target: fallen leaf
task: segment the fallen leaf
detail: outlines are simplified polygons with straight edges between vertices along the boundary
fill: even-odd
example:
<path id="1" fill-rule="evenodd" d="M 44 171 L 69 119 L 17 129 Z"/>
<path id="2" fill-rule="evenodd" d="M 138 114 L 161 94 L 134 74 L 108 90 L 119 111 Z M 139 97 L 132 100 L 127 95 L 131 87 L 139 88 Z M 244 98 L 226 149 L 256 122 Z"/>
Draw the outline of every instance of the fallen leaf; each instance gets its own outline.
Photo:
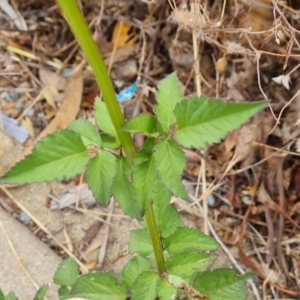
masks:
<path id="1" fill-rule="evenodd" d="M 51 121 L 47 127 L 41 132 L 37 138 L 38 141 L 43 137 L 50 133 L 60 130 L 64 129 L 68 126 L 71 121 L 75 119 L 79 111 L 81 101 L 82 97 L 83 87 L 83 77 L 81 72 L 75 74 L 69 78 L 63 97 L 62 103 L 56 114 L 55 118 Z"/>
<path id="2" fill-rule="evenodd" d="M 112 37 L 112 41 L 116 47 L 117 46 L 118 48 L 122 48 L 130 46 L 134 44 L 134 43 L 137 39 L 137 37 L 133 37 L 129 34 L 131 27 L 132 26 L 127 23 L 125 23 L 121 21 L 122 22 L 117 22 L 117 23 L 114 28 Z"/>
<path id="3" fill-rule="evenodd" d="M 51 86 L 55 87 L 58 91 L 61 91 L 65 90 L 67 84 L 67 80 L 62 75 L 44 68 L 40 68 L 39 71 L 39 77 L 42 83 L 46 86 L 50 85 Z"/>

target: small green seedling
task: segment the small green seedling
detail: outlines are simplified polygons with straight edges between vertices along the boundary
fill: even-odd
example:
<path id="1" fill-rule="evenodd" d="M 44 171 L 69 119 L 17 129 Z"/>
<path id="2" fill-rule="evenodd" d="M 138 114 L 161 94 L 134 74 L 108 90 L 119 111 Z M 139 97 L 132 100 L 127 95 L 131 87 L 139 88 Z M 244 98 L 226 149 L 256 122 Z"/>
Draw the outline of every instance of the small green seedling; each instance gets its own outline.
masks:
<path id="1" fill-rule="evenodd" d="M 96 125 L 84 120 L 73 121 L 66 129 L 47 136 L 37 144 L 32 153 L 18 163 L 0 179 L 0 184 L 13 183 L 32 183 L 55 180 L 68 179 L 85 172 L 87 184 L 98 202 L 106 207 L 112 195 L 126 214 L 141 221 L 142 229 L 132 231 L 129 247 L 129 252 L 135 255 L 124 268 L 122 274 L 116 277 L 103 273 L 95 273 L 79 276 L 78 267 L 72 259 L 65 260 L 59 267 L 54 277 L 54 282 L 59 285 L 59 299 L 69 299 L 76 298 L 85 299 L 134 300 L 175 299 L 207 299 L 211 300 L 230 299 L 241 300 L 246 298 L 246 282 L 253 274 L 238 275 L 231 269 L 219 269 L 210 271 L 210 267 L 217 257 L 209 252 L 218 248 L 218 242 L 195 229 L 185 228 L 175 208 L 170 205 L 171 194 L 189 201 L 188 193 L 181 182 L 181 177 L 186 165 L 186 159 L 182 148 L 202 148 L 219 141 L 267 105 L 266 102 L 247 103 L 239 104 L 207 99 L 203 96 L 184 99 L 177 76 L 173 73 L 160 82 L 156 96 L 157 102 L 154 114 L 142 114 L 125 123 L 116 100 L 115 95 L 104 64 L 94 64 L 98 59 L 101 63 L 101 55 L 90 51 L 94 46 L 86 25 L 76 7 L 68 7 L 72 1 L 58 0 L 72 28 L 94 71 L 98 83 L 103 93 L 104 103 L 98 97 L 95 102 L 95 115 Z M 130 134 L 141 133 L 146 137 L 144 145 L 139 151 L 135 150 Z M 47 289 L 46 285 L 39 290 L 35 299 L 43 299 Z M 9 295 L 4 297 L 0 292 L 0 299 L 16 299 Z"/>

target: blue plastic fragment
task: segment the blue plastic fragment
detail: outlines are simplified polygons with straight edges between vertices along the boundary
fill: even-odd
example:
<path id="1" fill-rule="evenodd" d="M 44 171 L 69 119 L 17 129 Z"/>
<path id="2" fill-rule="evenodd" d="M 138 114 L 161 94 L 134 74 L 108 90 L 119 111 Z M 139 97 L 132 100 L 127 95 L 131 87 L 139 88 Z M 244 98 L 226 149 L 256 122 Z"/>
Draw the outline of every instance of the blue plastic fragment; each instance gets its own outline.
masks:
<path id="1" fill-rule="evenodd" d="M 117 96 L 117 98 L 118 102 L 123 103 L 131 100 L 135 95 L 137 91 L 137 88 L 138 84 L 136 80 L 132 85 L 122 90 Z"/>
<path id="2" fill-rule="evenodd" d="M 17 124 L 17 122 L 13 119 L 1 114 L 0 115 L 0 130 L 3 130 L 5 133 L 14 138 L 21 143 L 24 143 L 27 139 L 29 136 L 29 135 L 25 128 L 21 125 Z"/>

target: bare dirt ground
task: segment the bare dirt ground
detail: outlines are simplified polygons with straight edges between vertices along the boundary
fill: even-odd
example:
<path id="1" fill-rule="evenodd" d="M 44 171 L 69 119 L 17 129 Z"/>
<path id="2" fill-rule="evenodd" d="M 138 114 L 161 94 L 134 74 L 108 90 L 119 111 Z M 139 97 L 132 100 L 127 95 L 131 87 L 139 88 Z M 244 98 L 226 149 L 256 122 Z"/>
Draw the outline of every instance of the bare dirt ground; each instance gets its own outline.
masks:
<path id="1" fill-rule="evenodd" d="M 223 141 L 204 150 L 196 149 L 185 152 L 189 162 L 183 179 L 191 194 L 200 197 L 203 190 L 213 182 L 221 185 L 207 197 L 209 208 L 208 219 L 233 260 L 237 262 L 234 267 L 257 273 L 256 284 L 260 299 L 299 299 L 300 273 L 300 182 L 300 139 L 300 80 L 299 64 L 300 56 L 300 1 L 255 0 L 151 1 L 80 0 L 80 5 L 97 43 L 104 56 L 117 92 L 138 81 L 138 90 L 133 100 L 122 104 L 127 118 L 143 112 L 152 113 L 155 101 L 153 91 L 159 81 L 171 72 L 176 71 L 186 96 L 204 95 L 210 98 L 218 98 L 231 102 L 248 102 L 267 99 L 270 106 L 240 128 L 227 136 Z M 8 144 L 2 143 L 0 149 L 0 171 L 1 175 L 30 149 L 35 141 L 48 133 L 64 128 L 76 118 L 93 120 L 93 100 L 99 93 L 92 74 L 61 12 L 54 1 L 20 0 L 0 5 L 0 65 L 0 116 L 4 133 L 9 140 Z M 18 217 L 24 209 L 31 217 L 25 223 L 37 236 L 63 257 L 71 255 L 77 259 L 83 270 L 101 265 L 105 270 L 114 267 L 117 273 L 128 257 L 124 231 L 137 226 L 135 222 L 128 226 L 118 207 L 103 208 L 95 204 L 89 192 L 82 198 L 84 186 L 80 178 L 66 182 L 7 188 L 0 191 L 1 207 Z M 174 199 L 176 205 L 193 225 L 203 230 L 203 216 L 197 207 L 187 210 L 179 200 Z M 3 123 L 16 120 L 25 130 L 17 129 L 17 136 Z M 39 200 L 33 204 L 28 198 L 31 193 L 39 193 Z M 54 204 L 58 199 L 67 205 L 58 209 Z M 205 174 L 205 180 L 201 179 L 201 173 Z M 76 68 L 77 76 L 71 75 Z M 11 137 L 17 138 L 19 142 L 13 141 Z M 113 223 L 108 227 L 105 222 Z M 141 141 L 137 138 L 137 146 Z"/>

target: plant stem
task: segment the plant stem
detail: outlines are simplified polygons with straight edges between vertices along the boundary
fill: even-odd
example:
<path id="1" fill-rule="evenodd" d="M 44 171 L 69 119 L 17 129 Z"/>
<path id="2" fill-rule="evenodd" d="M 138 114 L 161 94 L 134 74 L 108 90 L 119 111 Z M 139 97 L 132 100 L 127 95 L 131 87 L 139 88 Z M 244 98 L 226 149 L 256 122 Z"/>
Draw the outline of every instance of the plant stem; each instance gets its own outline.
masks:
<path id="1" fill-rule="evenodd" d="M 106 68 L 104 61 L 100 52 L 92 37 L 91 33 L 86 22 L 83 17 L 76 2 L 73 0 L 57 0 L 57 2 L 61 8 L 75 36 L 77 41 L 85 55 L 85 56 L 93 71 L 98 86 L 101 91 L 110 116 L 117 133 L 119 140 L 128 159 L 131 159 L 136 152 L 134 144 L 129 133 L 120 131 L 120 128 L 124 125 L 125 121 L 117 100 L 113 85 Z"/>
<path id="2" fill-rule="evenodd" d="M 151 237 L 153 247 L 157 265 L 158 270 L 161 275 L 165 270 L 166 272 L 164 259 L 162 246 L 160 238 L 155 221 L 153 209 L 153 208 L 152 204 L 147 211 L 145 215 L 149 232 Z"/>
<path id="3" fill-rule="evenodd" d="M 83 17 L 75 0 L 56 0 L 64 14 L 75 36 L 77 41 L 85 55 L 93 71 L 98 86 L 102 93 L 104 101 L 107 107 L 110 117 L 115 128 L 120 142 L 127 158 L 131 160 L 136 151 L 133 141 L 129 133 L 120 131 L 120 128 L 124 125 L 125 121 L 116 97 L 114 89 L 102 56 L 92 37 L 91 33 L 86 22 Z M 154 250 L 158 269 L 160 273 L 164 272 L 165 270 L 163 251 L 154 216 L 152 205 L 151 205 L 145 215 Z"/>

